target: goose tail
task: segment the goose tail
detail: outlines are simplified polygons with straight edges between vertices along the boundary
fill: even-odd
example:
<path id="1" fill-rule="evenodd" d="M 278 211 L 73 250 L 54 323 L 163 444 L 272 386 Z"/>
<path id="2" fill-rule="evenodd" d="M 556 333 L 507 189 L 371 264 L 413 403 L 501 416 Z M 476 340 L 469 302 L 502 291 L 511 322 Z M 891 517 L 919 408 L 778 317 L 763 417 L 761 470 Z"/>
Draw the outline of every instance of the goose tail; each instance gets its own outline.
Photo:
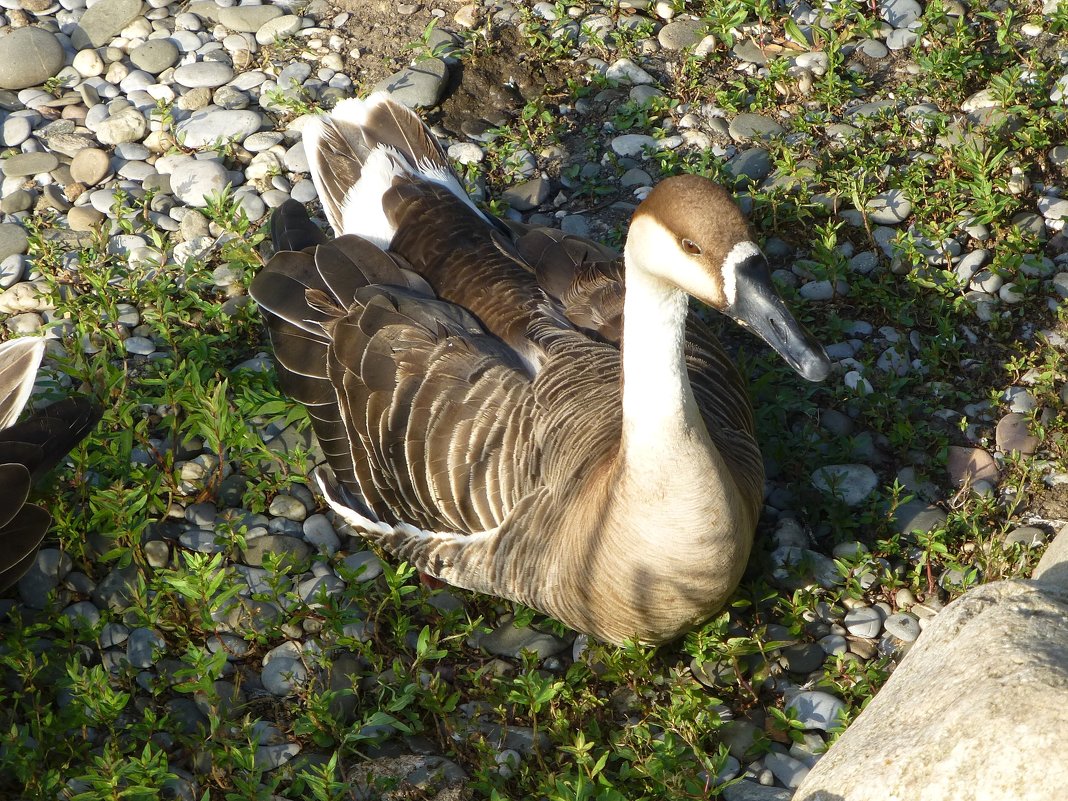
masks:
<path id="1" fill-rule="evenodd" d="M 387 194 L 397 179 L 406 177 L 430 182 L 446 188 L 477 211 L 451 166 L 441 146 L 414 112 L 380 92 L 363 99 L 343 100 L 328 114 L 315 119 L 304 129 L 303 138 L 311 175 L 328 219 L 337 236 L 354 233 L 384 249 L 389 247 L 396 230 Z"/>

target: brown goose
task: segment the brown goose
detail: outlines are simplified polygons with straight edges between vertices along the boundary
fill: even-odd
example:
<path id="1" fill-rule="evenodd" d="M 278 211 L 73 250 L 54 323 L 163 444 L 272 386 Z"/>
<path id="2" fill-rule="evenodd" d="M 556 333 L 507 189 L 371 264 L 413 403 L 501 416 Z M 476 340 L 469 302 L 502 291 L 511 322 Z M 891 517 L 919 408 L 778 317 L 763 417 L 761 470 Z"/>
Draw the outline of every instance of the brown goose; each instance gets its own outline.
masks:
<path id="1" fill-rule="evenodd" d="M 99 417 L 99 410 L 87 400 L 79 398 L 60 401 L 34 413 L 24 421 L 16 422 L 29 397 L 45 346 L 45 340 L 37 338 L 23 338 L 0 343 L 0 495 L 4 499 L 0 507 L 0 592 L 10 586 L 28 570 L 51 523 L 51 517 L 44 509 L 26 502 L 31 483 L 54 467 L 92 428 Z"/>
<path id="2" fill-rule="evenodd" d="M 618 644 L 631 637 L 650 644 L 671 640 L 716 612 L 737 585 L 747 560 L 762 499 L 763 471 L 744 383 L 708 328 L 688 310 L 688 293 L 755 330 L 807 379 L 821 380 L 830 367 L 824 351 L 794 319 L 772 287 L 768 266 L 728 192 L 702 177 L 682 176 L 663 181 L 635 211 L 622 260 L 596 243 L 546 229 L 503 225 L 478 211 L 451 170 L 440 146 L 412 112 L 378 95 L 344 102 L 303 134 L 314 181 L 338 238 L 329 243 L 295 202 L 279 208 L 272 223 L 277 253 L 252 284 L 251 293 L 266 314 L 284 391 L 306 405 L 334 476 L 318 475 L 332 507 L 358 530 L 399 558 L 449 584 L 520 601 L 580 630 Z"/>

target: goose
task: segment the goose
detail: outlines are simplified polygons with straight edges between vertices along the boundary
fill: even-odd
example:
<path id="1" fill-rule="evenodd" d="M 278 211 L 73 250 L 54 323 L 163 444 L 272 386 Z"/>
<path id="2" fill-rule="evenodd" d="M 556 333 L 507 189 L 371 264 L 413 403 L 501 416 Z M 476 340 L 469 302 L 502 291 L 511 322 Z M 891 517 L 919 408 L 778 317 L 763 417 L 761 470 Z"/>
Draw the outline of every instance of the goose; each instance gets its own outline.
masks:
<path id="1" fill-rule="evenodd" d="M 433 579 L 458 587 L 517 601 L 609 643 L 663 643 L 679 636 L 716 613 L 736 587 L 747 562 L 763 497 L 763 468 L 744 380 L 688 300 L 691 295 L 760 335 L 805 379 L 821 381 L 830 371 L 825 351 L 792 316 L 772 285 L 768 265 L 730 193 L 706 178 L 689 175 L 667 178 L 651 191 L 633 214 L 622 258 L 598 243 L 543 227 L 503 223 L 477 209 L 451 168 L 441 146 L 412 110 L 378 94 L 344 101 L 303 130 L 311 174 L 336 239 L 328 240 L 297 202 L 280 205 L 271 222 L 276 253 L 251 283 L 250 292 L 266 319 L 283 392 L 305 405 L 329 467 L 314 474 L 331 508 L 355 530 Z"/>
<path id="2" fill-rule="evenodd" d="M 51 523 L 51 516 L 43 508 L 26 502 L 31 484 L 51 469 L 93 428 L 100 416 L 99 408 L 84 398 L 72 398 L 56 402 L 34 413 L 21 422 L 16 422 L 29 398 L 45 347 L 43 338 L 20 338 L 0 343 L 0 492 L 4 500 L 0 510 L 0 591 L 7 589 L 28 570 Z"/>

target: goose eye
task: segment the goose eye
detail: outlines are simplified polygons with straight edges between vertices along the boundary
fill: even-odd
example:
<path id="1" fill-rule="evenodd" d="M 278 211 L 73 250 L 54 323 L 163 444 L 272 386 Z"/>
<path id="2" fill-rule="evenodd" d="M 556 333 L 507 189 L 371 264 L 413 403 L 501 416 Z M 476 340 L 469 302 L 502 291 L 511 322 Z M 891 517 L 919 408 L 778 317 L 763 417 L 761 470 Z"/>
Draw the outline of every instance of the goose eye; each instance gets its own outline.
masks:
<path id="1" fill-rule="evenodd" d="M 693 255 L 699 255 L 703 252 L 700 246 L 692 240 L 685 238 L 681 240 L 681 246 L 686 253 Z"/>

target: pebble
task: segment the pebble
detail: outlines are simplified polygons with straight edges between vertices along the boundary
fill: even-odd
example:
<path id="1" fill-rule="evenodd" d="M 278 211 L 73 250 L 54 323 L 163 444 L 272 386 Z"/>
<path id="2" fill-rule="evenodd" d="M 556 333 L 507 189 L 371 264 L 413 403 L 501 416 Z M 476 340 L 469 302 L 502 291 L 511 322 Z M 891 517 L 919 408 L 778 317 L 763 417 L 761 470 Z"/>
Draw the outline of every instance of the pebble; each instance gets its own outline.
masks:
<path id="1" fill-rule="evenodd" d="M 781 135 L 784 131 L 783 127 L 777 122 L 763 115 L 752 113 L 743 113 L 735 116 L 729 125 L 729 135 L 737 142 L 746 142 L 756 139 L 772 138 Z"/>
<path id="2" fill-rule="evenodd" d="M 62 46 L 55 36 L 42 28 L 30 26 L 18 28 L 0 36 L 0 89 L 17 90 L 42 84 L 60 71 L 64 63 L 64 52 Z"/>
<path id="3" fill-rule="evenodd" d="M 530 651 L 542 660 L 562 652 L 569 646 L 569 642 L 553 635 L 530 628 L 517 628 L 510 622 L 498 627 L 492 632 L 479 638 L 478 644 L 491 654 L 518 659 L 522 650 Z"/>
<path id="4" fill-rule="evenodd" d="M 995 432 L 995 440 L 998 449 L 1006 454 L 1014 452 L 1029 456 L 1035 453 L 1041 443 L 1039 439 L 1030 433 L 1030 421 L 1027 415 L 1013 412 L 1002 417 L 997 424 Z"/>
<path id="5" fill-rule="evenodd" d="M 105 151 L 95 148 L 85 148 L 77 152 L 71 162 L 70 167 L 71 176 L 74 180 L 89 186 L 94 186 L 103 180 L 111 171 L 109 155 Z"/>
<path id="6" fill-rule="evenodd" d="M 902 612 L 888 616 L 884 622 L 886 632 L 903 641 L 911 643 L 918 638 L 920 631 L 918 619 L 912 615 Z"/>
<path id="7" fill-rule="evenodd" d="M 194 207 L 202 208 L 207 206 L 209 196 L 221 194 L 230 181 L 230 176 L 224 165 L 215 160 L 195 160 L 183 167 L 178 178 L 172 176 L 171 184 L 175 197 L 182 202 Z"/>
<path id="8" fill-rule="evenodd" d="M 607 67 L 605 78 L 627 85 L 656 84 L 655 78 L 628 58 L 620 58 Z"/>
<path id="9" fill-rule="evenodd" d="M 843 464 L 821 467 L 812 473 L 812 483 L 819 489 L 841 499 L 845 505 L 852 507 L 860 504 L 868 498 L 878 485 L 878 477 L 870 466 L 859 464 Z"/>
<path id="10" fill-rule="evenodd" d="M 174 81 L 186 88 L 215 88 L 227 83 L 233 79 L 234 75 L 233 68 L 224 62 L 214 61 L 206 61 L 180 65 L 175 69 L 173 75 Z"/>
<path id="11" fill-rule="evenodd" d="M 896 225 L 908 218 L 912 210 L 912 204 L 901 190 L 892 189 L 875 195 L 865 206 L 870 221 L 880 225 Z"/>
<path id="12" fill-rule="evenodd" d="M 628 158 L 643 157 L 646 151 L 655 151 L 659 144 L 654 137 L 642 134 L 623 134 L 613 138 L 611 142 L 611 148 L 617 155 Z"/>
<path id="13" fill-rule="evenodd" d="M 261 116 L 256 112 L 244 110 L 214 110 L 196 113 L 188 119 L 179 124 L 176 129 L 176 136 L 185 147 L 200 148 L 213 145 L 219 142 L 241 141 L 257 131 L 262 123 Z"/>
<path id="14" fill-rule="evenodd" d="M 879 636 L 883 625 L 883 617 L 879 610 L 873 607 L 866 607 L 862 606 L 850 610 L 846 614 L 844 620 L 844 626 L 853 636 L 871 639 Z"/>
<path id="15" fill-rule="evenodd" d="M 958 446 L 948 446 L 947 451 L 947 471 L 950 482 L 956 486 L 977 481 L 997 482 L 999 476 L 999 472 L 996 464 L 991 456 L 983 449 Z"/>
<path id="16" fill-rule="evenodd" d="M 804 729 L 818 729 L 827 731 L 838 726 L 841 714 L 846 710 L 845 704 L 839 699 L 825 691 L 804 691 L 796 694 L 787 702 L 787 709 L 793 713 Z"/>
<path id="17" fill-rule="evenodd" d="M 300 659 L 283 656 L 279 656 L 271 659 L 264 667 L 260 677 L 264 688 L 273 695 L 280 697 L 284 697 L 295 694 L 308 680 L 308 672 Z"/>
<path id="18" fill-rule="evenodd" d="M 392 99 L 410 108 L 430 108 L 437 104 L 444 90 L 449 74 L 447 65 L 444 60 L 437 58 L 430 58 L 418 61 L 415 65 L 403 69 L 384 79 L 374 87 L 374 91 L 383 91 L 388 93 Z"/>
<path id="19" fill-rule="evenodd" d="M 788 788 L 795 789 L 799 786 L 809 771 L 809 767 L 799 760 L 787 755 L 772 751 L 764 756 L 764 763 L 778 781 Z"/>
<path id="20" fill-rule="evenodd" d="M 72 45 L 79 50 L 104 46 L 130 23 L 140 15 L 142 5 L 141 0 L 98 0 L 82 15 L 70 36 Z"/>
<path id="21" fill-rule="evenodd" d="M 168 39 L 151 39 L 132 49 L 129 54 L 130 61 L 136 67 L 147 72 L 152 75 L 158 75 L 176 64 L 180 55 L 178 47 Z"/>

